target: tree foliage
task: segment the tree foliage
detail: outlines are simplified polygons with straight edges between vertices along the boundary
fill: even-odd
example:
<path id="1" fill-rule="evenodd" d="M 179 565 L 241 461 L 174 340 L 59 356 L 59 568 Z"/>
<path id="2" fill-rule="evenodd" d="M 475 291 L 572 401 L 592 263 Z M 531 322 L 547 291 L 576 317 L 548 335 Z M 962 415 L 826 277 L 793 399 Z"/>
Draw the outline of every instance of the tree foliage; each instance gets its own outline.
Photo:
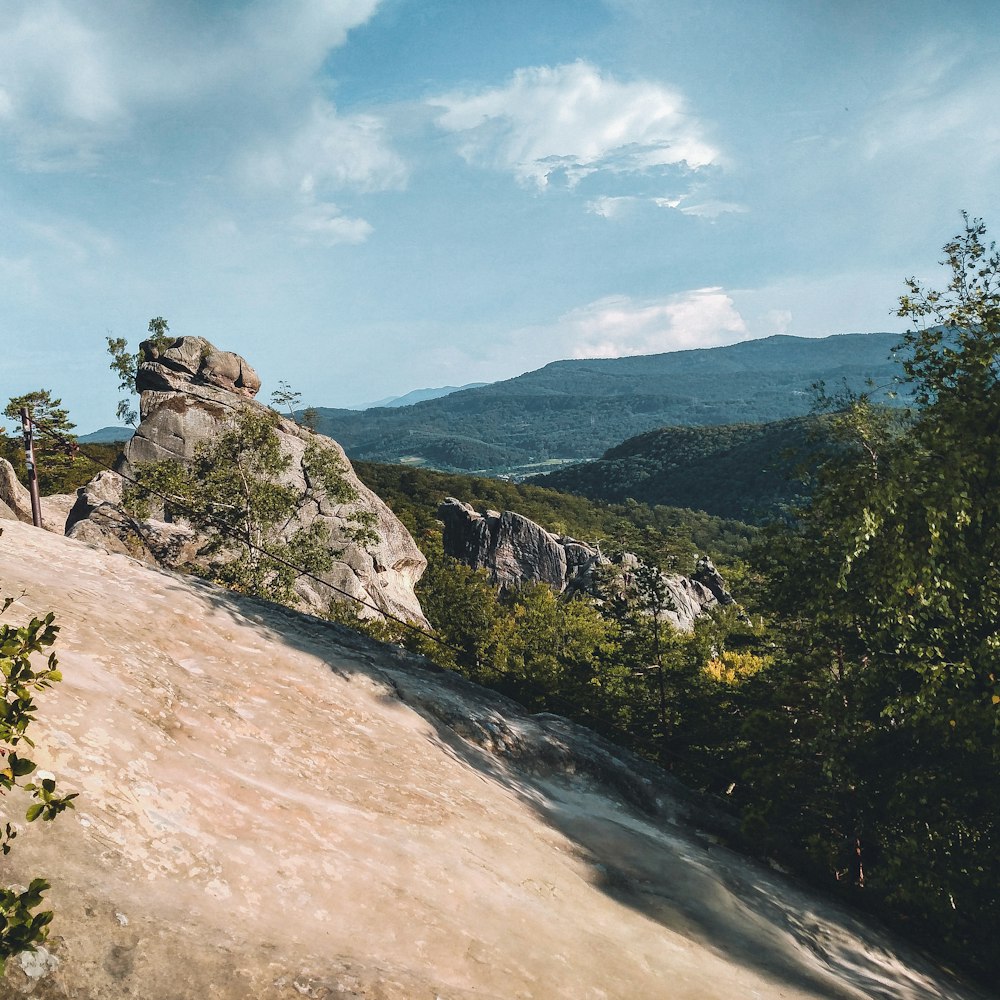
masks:
<path id="1" fill-rule="evenodd" d="M 162 351 L 171 345 L 176 339 L 169 334 L 169 323 L 162 317 L 158 316 L 150 319 L 147 330 L 149 336 L 136 352 L 130 352 L 127 339 L 106 336 L 107 351 L 111 358 L 109 367 L 119 377 L 119 390 L 127 394 L 118 401 L 116 409 L 117 419 L 132 426 L 137 425 L 138 415 L 131 398 L 137 393 L 136 382 L 139 366 L 148 359 L 147 353 L 150 349 Z"/>
<path id="2" fill-rule="evenodd" d="M 2 414 L 12 422 L 8 433 L 18 436 L 21 430 L 20 411 L 22 407 L 27 408 L 36 426 L 34 441 L 39 488 L 42 494 L 61 492 L 66 479 L 70 476 L 74 462 L 72 446 L 77 439 L 73 433 L 76 425 L 69 419 L 69 413 L 62 405 L 61 399 L 53 397 L 48 389 L 40 389 L 19 396 L 11 397 Z M 23 447 L 16 468 L 24 472 Z"/>
<path id="3" fill-rule="evenodd" d="M 288 382 L 281 380 L 278 384 L 278 388 L 272 392 L 271 396 L 272 404 L 276 410 L 287 408 L 290 420 L 296 422 L 295 414 L 293 408 L 301 403 L 301 393 L 293 390 Z"/>
<path id="4" fill-rule="evenodd" d="M 996 968 L 991 945 L 1000 911 L 998 847 L 1000 735 L 1000 633 L 1000 388 L 1000 259 L 981 222 L 966 218 L 965 230 L 944 247 L 950 282 L 941 292 L 910 279 L 899 313 L 914 322 L 900 352 L 902 384 L 922 406 L 903 427 L 861 395 L 835 418 L 842 445 L 820 469 L 816 492 L 793 528 L 772 539 L 763 564 L 771 584 L 766 599 L 779 613 L 780 663 L 767 679 L 774 693 L 747 723 L 754 751 L 746 758 L 752 803 L 747 814 L 757 836 L 803 851 L 812 862 L 849 874 L 902 920 L 983 969 Z"/>
<path id="5" fill-rule="evenodd" d="M 248 405 L 239 410 L 214 438 L 199 443 L 189 464 L 166 461 L 139 464 L 134 471 L 136 484 L 126 491 L 126 504 L 132 513 L 143 519 L 161 505 L 166 519 L 187 521 L 205 533 L 207 541 L 199 554 L 207 559 L 213 579 L 231 588 L 282 603 L 295 605 L 294 583 L 304 573 L 319 575 L 329 570 L 337 553 L 326 524 L 318 519 L 292 527 L 306 507 L 326 501 L 332 504 L 347 504 L 358 498 L 344 474 L 343 464 L 335 451 L 310 440 L 300 461 L 305 487 L 296 486 L 297 478 L 290 475 L 293 455 L 282 449 L 277 430 L 280 417 L 272 411 Z M 356 509 L 347 515 L 350 539 L 362 545 L 372 542 L 371 515 Z"/>
<path id="6" fill-rule="evenodd" d="M 67 808 L 72 808 L 77 793 L 57 794 L 55 779 L 49 773 L 37 771 L 37 765 L 23 750 L 35 746 L 27 733 L 38 709 L 33 696 L 61 679 L 55 654 L 50 652 L 40 667 L 31 658 L 42 654 L 54 644 L 59 629 L 51 613 L 40 619 L 35 617 L 26 625 L 18 627 L 0 623 L 0 793 L 6 796 L 19 788 L 29 794 L 29 803 L 25 815 L 27 821 L 50 821 Z M 24 889 L 0 887 L 0 974 L 7 958 L 34 949 L 46 939 L 53 913 L 40 909 L 44 894 L 50 887 L 46 880 L 37 877 Z M 6 815 L 1 814 L 0 847 L 5 856 L 18 832 Z M 14 600 L 8 597 L 0 601 L 0 613 L 7 611 Z M 21 780 L 32 775 L 36 776 L 26 784 Z"/>

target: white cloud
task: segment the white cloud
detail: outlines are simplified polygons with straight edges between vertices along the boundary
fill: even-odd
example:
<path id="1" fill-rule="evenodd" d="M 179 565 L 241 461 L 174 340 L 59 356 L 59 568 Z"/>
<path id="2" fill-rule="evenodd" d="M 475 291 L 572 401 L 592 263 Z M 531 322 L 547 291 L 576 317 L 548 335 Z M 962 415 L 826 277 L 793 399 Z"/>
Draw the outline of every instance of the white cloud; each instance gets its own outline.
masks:
<path id="1" fill-rule="evenodd" d="M 586 202 L 586 208 L 588 212 L 610 220 L 626 215 L 644 200 L 634 196 L 601 196 Z"/>
<path id="2" fill-rule="evenodd" d="M 363 243 L 373 231 L 372 226 L 364 219 L 345 216 L 334 203 L 320 203 L 310 205 L 295 217 L 294 226 L 303 242 L 314 242 L 328 246 Z"/>
<path id="3" fill-rule="evenodd" d="M 714 199 L 707 199 L 688 204 L 692 194 L 672 197 L 606 196 L 600 196 L 585 203 L 587 211 L 610 220 L 622 218 L 641 208 L 651 206 L 661 209 L 675 210 L 690 216 L 711 219 L 715 219 L 724 214 L 747 212 L 747 208 L 741 204 Z"/>
<path id="4" fill-rule="evenodd" d="M 400 188 L 405 185 L 407 177 L 406 165 L 390 146 L 386 138 L 384 124 L 371 115 L 339 116 L 332 104 L 324 100 L 316 100 L 305 120 L 291 134 L 272 141 L 246 158 L 245 173 L 251 181 L 274 187 L 294 189 L 307 196 L 327 187 L 372 191 Z"/>
<path id="5" fill-rule="evenodd" d="M 663 207 L 675 208 L 684 214 L 697 217 L 714 219 L 724 214 L 745 213 L 748 209 L 741 204 L 713 199 L 708 199 L 688 205 L 686 199 L 679 199 L 661 204 L 662 199 L 656 201 Z"/>
<path id="6" fill-rule="evenodd" d="M 22 169 L 39 170 L 94 164 L 111 143 L 137 129 L 150 129 L 167 112 L 173 125 L 184 114 L 201 123 L 212 119 L 215 131 L 233 132 L 239 122 L 266 120 L 266 104 L 278 105 L 290 94 L 310 89 L 329 51 L 343 43 L 349 30 L 370 18 L 379 0 L 303 0 L 293 5 L 274 0 L 241 5 L 181 5 L 159 0 L 140 4 L 130 0 L 111 0 L 89 5 L 49 0 L 12 0 L 0 9 L 0 131 L 12 139 Z"/>
<path id="7" fill-rule="evenodd" d="M 736 342 L 748 338 L 747 326 L 729 294 L 721 288 L 710 287 L 681 292 L 652 300 L 637 300 L 625 295 L 608 296 L 566 312 L 551 324 L 531 326 L 515 331 L 497 345 L 499 352 L 508 357 L 514 352 L 526 370 L 556 359 L 575 358 L 612 358 L 715 346 Z"/>
<path id="8" fill-rule="evenodd" d="M 588 175 L 600 171 L 622 174 L 640 173 L 674 165 L 696 170 L 718 161 L 720 153 L 702 137 L 702 125 L 687 113 L 682 96 L 654 82 L 621 82 L 580 60 L 567 66 L 519 68 L 505 86 L 473 93 L 451 93 L 431 100 L 431 106 L 443 109 L 437 120 L 439 126 L 459 136 L 459 152 L 468 162 L 513 172 L 520 182 L 545 188 L 554 177 L 562 175 L 571 187 Z"/>
<path id="9" fill-rule="evenodd" d="M 739 340 L 747 335 L 747 328 L 732 300 L 721 288 L 713 287 L 679 293 L 660 300 L 637 302 L 627 296 L 606 297 L 563 315 L 557 325 L 573 358 L 608 358 L 714 346 Z"/>

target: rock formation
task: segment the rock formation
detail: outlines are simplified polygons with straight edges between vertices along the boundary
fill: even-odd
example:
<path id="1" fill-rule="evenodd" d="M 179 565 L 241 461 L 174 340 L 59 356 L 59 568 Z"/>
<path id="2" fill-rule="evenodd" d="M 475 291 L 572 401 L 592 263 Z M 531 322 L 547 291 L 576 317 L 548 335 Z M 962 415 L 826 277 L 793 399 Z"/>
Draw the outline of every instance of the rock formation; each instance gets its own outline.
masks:
<path id="1" fill-rule="evenodd" d="M 341 590 L 395 616 L 425 624 L 413 587 L 427 564 L 411 537 L 387 506 L 358 479 L 339 444 L 279 417 L 276 429 L 283 453 L 292 458 L 287 484 L 304 491 L 307 480 L 303 459 L 308 443 L 317 442 L 337 456 L 357 500 L 337 504 L 324 495 L 301 511 L 286 527 L 287 534 L 318 521 L 329 529 L 332 548 L 338 553 L 332 569 L 321 575 L 322 583 L 302 577 L 295 584 L 302 608 L 322 613 Z M 139 464 L 170 459 L 183 463 L 191 460 L 199 443 L 211 439 L 241 408 L 267 409 L 253 398 L 260 386 L 260 379 L 243 357 L 219 350 L 202 337 L 181 337 L 163 349 L 148 341 L 140 347 L 145 360 L 137 370 L 141 421 L 116 471 L 130 477 Z M 82 490 L 67 523 L 66 534 L 169 567 L 191 564 L 205 539 L 188 526 L 155 520 L 138 523 L 122 509 L 122 477 L 103 472 Z M 359 510 L 373 516 L 376 541 L 366 548 L 351 537 L 351 515 Z M 355 609 L 363 617 L 377 617 L 379 612 L 358 604 Z"/>
<path id="2" fill-rule="evenodd" d="M 729 592 L 722 577 L 709 556 L 703 555 L 698 558 L 692 579 L 707 588 L 713 595 L 721 606 L 727 606 L 735 603 L 735 600 Z"/>
<path id="3" fill-rule="evenodd" d="M 10 462 L 5 459 L 0 459 L 0 503 L 10 511 L 16 519 L 29 523 L 32 523 L 31 502 L 29 492 L 18 479 Z"/>
<path id="4" fill-rule="evenodd" d="M 478 513 L 470 506 L 454 498 L 447 498 L 438 508 L 438 516 L 444 524 L 443 542 L 445 553 L 477 569 L 485 569 L 502 590 L 528 582 L 546 583 L 561 592 L 586 577 L 602 558 L 596 549 L 569 537 L 552 534 L 533 521 L 513 511 Z"/>
<path id="5" fill-rule="evenodd" d="M 11 464 L 5 459 L 0 459 L 0 519 L 16 519 L 28 524 L 32 523 L 32 513 L 30 493 L 26 487 L 19 481 Z M 60 534 L 64 532 L 68 513 L 76 499 L 74 494 L 55 494 L 41 498 L 42 525 L 46 529 Z"/>
<path id="6" fill-rule="evenodd" d="M 584 591 L 601 598 L 609 588 L 626 594 L 634 587 L 634 574 L 640 563 L 635 556 L 628 553 L 614 559 L 604 556 L 598 548 L 569 537 L 551 533 L 526 517 L 511 511 L 478 513 L 470 505 L 448 497 L 438 508 L 438 516 L 444 524 L 443 545 L 445 553 L 476 569 L 483 569 L 502 591 L 530 582 L 544 583 L 559 591 Z M 682 631 L 690 631 L 696 619 L 717 604 L 733 603 L 720 576 L 708 557 L 699 561 L 699 573 L 692 578 L 677 574 L 661 574 L 670 605 L 661 613 L 661 618 Z M 598 567 L 605 568 L 599 583 L 594 572 Z"/>
<path id="7" fill-rule="evenodd" d="M 983 1000 L 981 996 L 884 931 L 722 845 L 729 827 L 664 773 L 563 719 L 537 715 L 400 650 L 375 643 L 347 629 L 12 522 L 5 522 L 0 547 L 3 591 L 23 595 L 4 618 L 13 625 L 53 610 L 61 630 L 56 647 L 64 680 L 39 696 L 33 758 L 79 799 L 56 822 L 25 825 L 3 863 L 3 885 L 50 880 L 51 938 L 38 952 L 8 960 L 0 997 L 39 1000 L 362 1000 L 598 1000 L 728 1000 L 757 997 L 791 1000 Z M 0 803 L 24 817 L 25 798 L 10 793 Z"/>

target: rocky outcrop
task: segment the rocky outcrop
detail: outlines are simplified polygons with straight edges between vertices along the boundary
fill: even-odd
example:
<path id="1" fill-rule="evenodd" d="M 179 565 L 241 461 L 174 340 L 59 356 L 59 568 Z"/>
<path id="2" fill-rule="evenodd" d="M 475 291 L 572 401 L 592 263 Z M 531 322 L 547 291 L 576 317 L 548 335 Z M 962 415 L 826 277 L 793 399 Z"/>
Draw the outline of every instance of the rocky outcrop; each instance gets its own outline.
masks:
<path id="1" fill-rule="evenodd" d="M 16 519 L 26 523 L 32 523 L 31 504 L 29 492 L 20 482 L 10 462 L 5 459 L 0 459 L 0 504 L 12 513 Z"/>
<path id="2" fill-rule="evenodd" d="M 695 570 L 692 579 L 707 588 L 713 595 L 721 606 L 727 606 L 735 603 L 735 600 L 729 592 L 721 575 L 709 556 L 703 555 L 697 561 Z"/>
<path id="3" fill-rule="evenodd" d="M 244 408 L 267 409 L 253 398 L 261 383 L 254 369 L 239 355 L 218 350 L 202 337 L 181 337 L 165 348 L 146 341 L 140 348 L 145 360 L 137 369 L 141 421 L 113 475 L 104 472 L 82 489 L 67 524 L 67 534 L 168 567 L 189 566 L 205 539 L 186 525 L 154 520 L 138 524 L 122 508 L 122 476 L 130 477 L 141 463 L 165 460 L 190 462 L 199 444 L 211 439 Z M 317 580 L 301 577 L 294 586 L 302 609 L 323 613 L 331 600 L 350 597 L 366 603 L 354 606 L 361 617 L 378 617 L 382 612 L 426 624 L 413 588 L 427 564 L 412 538 L 388 507 L 358 479 L 339 444 L 278 416 L 276 429 L 282 453 L 291 460 L 282 482 L 313 497 L 283 529 L 288 535 L 318 522 L 328 530 L 335 564 Z M 316 443 L 335 456 L 356 499 L 343 503 L 332 500 L 306 474 L 304 458 L 308 444 Z M 361 546 L 354 538 L 355 518 L 361 512 L 371 520 L 375 541 Z"/>
<path id="4" fill-rule="evenodd" d="M 485 569 L 501 590 L 519 586 L 526 582 L 541 582 L 562 591 L 588 577 L 591 569 L 602 559 L 597 549 L 568 537 L 552 534 L 533 521 L 512 511 L 477 513 L 471 506 L 453 498 L 448 498 L 438 507 L 438 516 L 444 523 L 444 552 L 476 569 Z"/>
<path id="5" fill-rule="evenodd" d="M 0 519 L 15 519 L 28 524 L 33 523 L 30 492 L 18 479 L 12 465 L 5 459 L 0 459 Z M 66 494 L 56 494 L 41 498 L 42 525 L 47 530 L 60 534 L 64 533 L 68 513 L 75 500 L 75 496 Z"/>
<path id="6" fill-rule="evenodd" d="M 570 537 L 553 534 L 524 516 L 511 511 L 478 513 L 469 505 L 455 498 L 448 498 L 438 507 L 438 516 L 444 524 L 443 545 L 445 553 L 476 569 L 483 569 L 503 592 L 526 583 L 545 583 L 561 593 L 584 591 L 599 599 L 607 598 L 612 592 L 626 597 L 635 594 L 639 559 L 630 553 L 614 558 L 605 557 L 598 548 Z M 658 617 L 680 630 L 690 632 L 696 619 L 718 603 L 732 603 L 721 577 L 709 558 L 703 557 L 698 564 L 701 575 L 660 574 L 667 597 Z"/>

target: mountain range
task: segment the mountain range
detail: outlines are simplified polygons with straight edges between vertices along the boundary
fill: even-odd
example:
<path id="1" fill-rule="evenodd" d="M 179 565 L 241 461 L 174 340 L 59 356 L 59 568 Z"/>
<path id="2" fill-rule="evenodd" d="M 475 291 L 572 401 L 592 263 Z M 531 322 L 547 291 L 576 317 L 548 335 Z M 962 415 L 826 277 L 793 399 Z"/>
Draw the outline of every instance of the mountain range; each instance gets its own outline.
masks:
<path id="1" fill-rule="evenodd" d="M 462 390 L 480 387 L 488 383 L 475 382 L 459 386 L 449 386 L 415 389 L 401 395 L 386 397 L 376 401 L 347 408 L 354 410 L 365 410 L 382 407 L 393 408 L 409 406 L 419 402 L 440 398 Z"/>
<path id="2" fill-rule="evenodd" d="M 628 438 L 659 427 L 760 423 L 807 415 L 814 403 L 813 384 L 824 381 L 829 392 L 864 390 L 871 379 L 878 398 L 886 399 L 899 371 L 891 353 L 902 344 L 901 334 L 872 333 L 813 338 L 777 336 L 721 347 L 624 358 L 558 361 L 512 379 L 458 392 L 402 408 L 379 408 L 361 412 L 317 407 L 317 429 L 339 441 L 351 458 L 422 465 L 447 470 L 523 475 L 547 471 L 566 462 L 593 459 Z"/>

